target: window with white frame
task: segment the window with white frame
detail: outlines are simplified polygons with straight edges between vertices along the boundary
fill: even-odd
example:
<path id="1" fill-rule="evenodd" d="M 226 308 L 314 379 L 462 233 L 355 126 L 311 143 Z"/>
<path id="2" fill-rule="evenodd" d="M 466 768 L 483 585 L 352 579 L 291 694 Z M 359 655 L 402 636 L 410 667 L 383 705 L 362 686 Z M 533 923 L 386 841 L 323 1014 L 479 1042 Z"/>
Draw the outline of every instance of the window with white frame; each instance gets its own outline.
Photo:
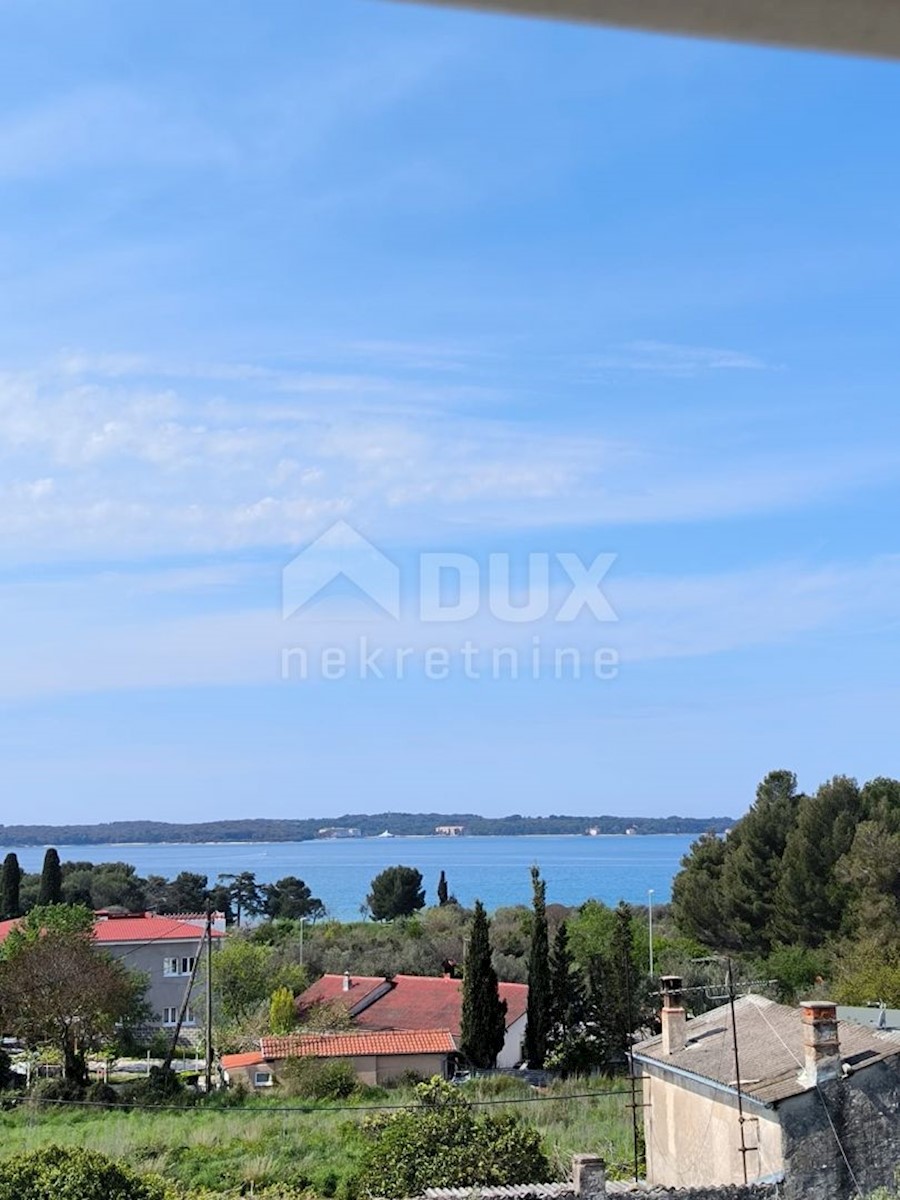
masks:
<path id="1" fill-rule="evenodd" d="M 255 1071 L 254 1084 L 257 1087 L 272 1087 L 274 1083 L 272 1072 L 260 1071 Z"/>
<path id="2" fill-rule="evenodd" d="M 179 1007 L 164 1007 L 163 1012 L 163 1020 L 162 1022 L 164 1026 L 176 1026 L 178 1022 Z M 195 1013 L 192 1007 L 188 1005 L 182 1023 L 183 1026 L 192 1026 L 196 1024 L 196 1020 Z"/>
<path id="3" fill-rule="evenodd" d="M 166 957 L 163 961 L 163 973 L 164 977 L 178 977 L 191 975 L 194 969 L 195 961 L 195 956 L 183 956 L 179 957 Z"/>

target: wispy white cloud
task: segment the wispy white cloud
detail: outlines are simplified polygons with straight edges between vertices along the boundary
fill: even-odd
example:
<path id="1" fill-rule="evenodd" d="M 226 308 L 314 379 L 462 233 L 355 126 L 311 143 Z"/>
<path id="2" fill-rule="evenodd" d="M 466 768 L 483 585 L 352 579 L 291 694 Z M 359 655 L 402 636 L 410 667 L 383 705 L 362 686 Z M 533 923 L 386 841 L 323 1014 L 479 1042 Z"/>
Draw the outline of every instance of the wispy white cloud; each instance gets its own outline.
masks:
<path id="1" fill-rule="evenodd" d="M 62 694 L 162 687 L 280 685 L 283 650 L 303 645 L 312 658 L 325 646 L 345 646 L 352 652 L 362 634 L 389 657 L 400 647 L 422 655 L 430 647 L 441 647 L 456 655 L 466 641 L 485 652 L 500 646 L 516 649 L 528 663 L 537 637 L 546 657 L 561 647 L 581 649 L 586 661 L 598 646 L 618 650 L 622 673 L 647 663 L 781 647 L 824 636 L 846 637 L 848 631 L 879 633 L 896 629 L 897 615 L 893 599 L 900 585 L 900 556 L 887 556 L 856 563 L 835 563 L 822 567 L 779 562 L 727 573 L 630 577 L 611 572 L 603 588 L 619 616 L 614 624 L 582 619 L 571 625 L 553 622 L 564 593 L 555 591 L 548 618 L 520 625 L 497 621 L 486 610 L 465 623 L 444 625 L 418 622 L 413 604 L 406 606 L 401 621 L 280 620 L 279 571 L 264 565 L 101 573 L 75 579 L 0 586 L 6 620 L 3 636 L 4 673 L 0 679 L 0 699 L 15 700 Z M 171 601 L 170 610 L 160 610 L 160 602 Z"/>
<path id="2" fill-rule="evenodd" d="M 641 340 L 626 344 L 619 350 L 589 358 L 586 363 L 591 368 L 604 371 L 643 372 L 680 377 L 693 377 L 709 372 L 756 371 L 772 369 L 761 357 L 738 350 L 695 346 L 648 340 Z"/>
<path id="3" fill-rule="evenodd" d="M 736 447 L 712 456 L 708 449 L 607 437 L 595 421 L 579 435 L 553 422 L 507 418 L 502 396 L 441 371 L 360 373 L 328 369 L 282 369 L 245 363 L 156 367 L 129 356 L 109 359 L 69 354 L 57 368 L 0 376 L 0 467 L 4 504 L 0 517 L 0 547 L 15 560 L 189 553 L 297 545 L 342 515 L 383 537 L 416 540 L 459 525 L 479 531 L 582 525 L 608 526 L 719 519 L 782 511 L 891 478 L 899 456 L 891 446 L 845 448 L 840 458 L 815 453 L 765 454 Z M 400 351 L 405 362 L 415 358 L 414 346 Z"/>

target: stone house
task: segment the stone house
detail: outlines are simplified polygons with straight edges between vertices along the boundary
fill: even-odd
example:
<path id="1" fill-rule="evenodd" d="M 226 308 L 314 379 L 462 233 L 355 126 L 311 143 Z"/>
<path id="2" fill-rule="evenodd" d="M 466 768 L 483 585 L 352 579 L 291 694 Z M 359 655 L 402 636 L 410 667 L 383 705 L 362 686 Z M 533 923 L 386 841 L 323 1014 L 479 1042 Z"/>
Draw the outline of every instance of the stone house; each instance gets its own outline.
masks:
<path id="1" fill-rule="evenodd" d="M 425 1078 L 447 1075 L 449 1057 L 455 1053 L 455 1043 L 448 1030 L 429 1030 L 413 1032 L 360 1032 L 337 1034 L 299 1034 L 261 1039 L 259 1051 L 222 1056 L 221 1065 L 226 1084 L 242 1082 L 254 1091 L 278 1086 L 286 1062 L 297 1057 L 348 1062 L 361 1083 L 376 1086 L 386 1084 L 410 1074 Z"/>
<path id="2" fill-rule="evenodd" d="M 661 1035 L 635 1045 L 632 1058 L 642 1081 L 648 1186 L 692 1188 L 743 1184 L 745 1179 L 751 1183 L 779 1182 L 784 1199 L 844 1200 L 848 1195 L 893 1185 L 900 1160 L 900 1036 L 837 1020 L 835 1004 L 810 1000 L 793 1009 L 757 995 L 742 996 L 734 1003 L 734 1023 L 728 1004 L 688 1021 L 681 1000 L 681 980 L 665 978 Z"/>
<path id="3" fill-rule="evenodd" d="M 316 1006 L 338 1004 L 347 1008 L 354 1030 L 395 1031 L 449 1030 L 459 1046 L 462 1009 L 462 981 L 451 977 L 449 971 L 440 977 L 401 975 L 385 978 L 326 974 L 297 998 L 298 1016 L 302 1022 Z M 500 982 L 499 995 L 507 1004 L 505 1041 L 497 1062 L 497 1067 L 510 1068 L 521 1062 L 527 1010 L 528 987 L 524 984 Z"/>

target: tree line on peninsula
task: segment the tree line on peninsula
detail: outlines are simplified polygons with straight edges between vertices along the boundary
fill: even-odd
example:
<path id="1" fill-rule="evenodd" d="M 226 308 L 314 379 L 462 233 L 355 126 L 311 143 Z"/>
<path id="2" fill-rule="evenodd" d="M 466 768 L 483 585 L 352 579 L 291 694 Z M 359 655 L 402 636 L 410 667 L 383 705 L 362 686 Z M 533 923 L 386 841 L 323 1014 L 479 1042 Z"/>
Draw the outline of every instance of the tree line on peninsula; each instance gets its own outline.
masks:
<path id="1" fill-rule="evenodd" d="M 698 834 L 708 830 L 723 832 L 735 822 L 731 817 L 698 818 L 675 816 L 660 817 L 602 816 L 592 817 L 554 815 L 542 817 L 514 815 L 492 818 L 469 813 L 383 813 L 373 814 L 349 814 L 336 818 L 219 820 L 214 822 L 174 823 L 145 820 L 133 820 L 94 824 L 48 825 L 0 825 L 0 846 L 141 844 L 168 843 L 289 842 L 314 840 L 323 828 L 357 830 L 361 836 L 376 836 L 386 830 L 397 836 L 432 836 L 438 826 L 462 826 L 466 836 L 581 835 L 591 828 L 601 834 L 616 835 L 632 830 L 638 834 Z"/>

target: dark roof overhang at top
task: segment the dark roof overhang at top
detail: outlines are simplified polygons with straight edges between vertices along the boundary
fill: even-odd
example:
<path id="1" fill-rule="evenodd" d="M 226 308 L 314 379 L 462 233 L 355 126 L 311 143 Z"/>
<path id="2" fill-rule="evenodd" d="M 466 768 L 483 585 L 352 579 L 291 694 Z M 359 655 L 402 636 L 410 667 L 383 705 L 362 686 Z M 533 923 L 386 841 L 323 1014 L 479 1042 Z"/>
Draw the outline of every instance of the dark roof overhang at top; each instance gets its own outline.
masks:
<path id="1" fill-rule="evenodd" d="M 900 4 L 895 0 L 404 0 L 408 3 L 429 4 L 559 19 L 656 32 L 798 49 L 826 51 L 873 57 L 900 58 Z"/>

